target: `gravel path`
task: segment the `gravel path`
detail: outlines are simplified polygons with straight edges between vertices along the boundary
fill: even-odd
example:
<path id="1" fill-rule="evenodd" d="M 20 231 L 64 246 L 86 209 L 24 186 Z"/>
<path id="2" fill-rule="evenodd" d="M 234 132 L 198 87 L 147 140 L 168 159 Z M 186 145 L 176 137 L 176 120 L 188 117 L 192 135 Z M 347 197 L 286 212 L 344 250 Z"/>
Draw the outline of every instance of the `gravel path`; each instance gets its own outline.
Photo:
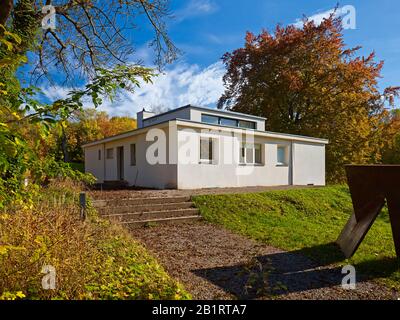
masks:
<path id="1" fill-rule="evenodd" d="M 384 287 L 372 281 L 358 282 L 355 290 L 346 290 L 341 288 L 342 275 L 341 269 L 333 266 L 320 266 L 302 255 L 286 252 L 254 241 L 228 231 L 220 227 L 204 222 L 186 224 L 162 225 L 147 228 L 133 229 L 132 235 L 144 243 L 147 248 L 159 259 L 170 275 L 179 280 L 192 295 L 194 299 L 397 299 L 396 294 Z"/>

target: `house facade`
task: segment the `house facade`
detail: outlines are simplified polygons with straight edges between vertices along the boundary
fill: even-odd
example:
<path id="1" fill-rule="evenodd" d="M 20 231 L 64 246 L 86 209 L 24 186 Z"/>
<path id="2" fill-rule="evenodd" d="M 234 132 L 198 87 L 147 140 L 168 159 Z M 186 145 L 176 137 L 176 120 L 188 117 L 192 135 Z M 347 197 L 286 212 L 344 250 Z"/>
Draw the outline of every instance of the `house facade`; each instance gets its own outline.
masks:
<path id="1" fill-rule="evenodd" d="M 143 110 L 137 114 L 138 129 L 83 145 L 85 156 L 85 171 L 91 173 L 97 178 L 97 182 L 124 180 L 131 186 L 162 189 L 188 189 L 220 187 L 272 186 L 287 185 L 325 185 L 325 147 L 328 141 L 324 139 L 265 131 L 265 118 L 233 112 L 189 105 L 157 115 Z"/>

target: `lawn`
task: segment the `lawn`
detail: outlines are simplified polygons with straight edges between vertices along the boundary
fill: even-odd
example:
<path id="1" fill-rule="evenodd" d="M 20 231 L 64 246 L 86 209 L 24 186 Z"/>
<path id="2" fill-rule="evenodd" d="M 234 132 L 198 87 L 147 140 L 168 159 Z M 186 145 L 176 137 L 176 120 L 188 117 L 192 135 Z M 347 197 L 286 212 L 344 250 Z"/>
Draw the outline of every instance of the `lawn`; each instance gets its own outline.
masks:
<path id="1" fill-rule="evenodd" d="M 385 208 L 379 216 L 356 253 L 351 259 L 345 259 L 334 242 L 353 211 L 348 187 L 340 185 L 320 188 L 308 188 L 245 194 L 210 195 L 196 196 L 193 200 L 207 221 L 218 224 L 243 235 L 273 246 L 290 251 L 297 251 L 323 264 L 351 264 L 355 266 L 358 273 L 370 279 L 378 279 L 391 287 L 400 288 L 400 261 L 396 258 L 389 220 L 388 213 Z"/>

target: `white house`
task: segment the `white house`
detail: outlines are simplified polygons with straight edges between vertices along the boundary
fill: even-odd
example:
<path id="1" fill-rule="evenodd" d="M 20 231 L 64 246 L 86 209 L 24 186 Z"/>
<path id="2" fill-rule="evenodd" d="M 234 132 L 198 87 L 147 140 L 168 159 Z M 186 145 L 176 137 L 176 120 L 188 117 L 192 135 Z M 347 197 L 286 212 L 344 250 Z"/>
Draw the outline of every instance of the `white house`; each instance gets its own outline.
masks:
<path id="1" fill-rule="evenodd" d="M 85 156 L 85 170 L 95 176 L 99 182 L 123 180 L 132 186 L 162 189 L 169 188 L 186 189 L 220 187 L 267 186 L 288 185 L 325 185 L 325 145 L 329 142 L 324 139 L 265 131 L 265 118 L 250 115 L 195 106 L 189 105 L 157 115 L 143 110 L 137 114 L 138 129 L 83 145 Z"/>

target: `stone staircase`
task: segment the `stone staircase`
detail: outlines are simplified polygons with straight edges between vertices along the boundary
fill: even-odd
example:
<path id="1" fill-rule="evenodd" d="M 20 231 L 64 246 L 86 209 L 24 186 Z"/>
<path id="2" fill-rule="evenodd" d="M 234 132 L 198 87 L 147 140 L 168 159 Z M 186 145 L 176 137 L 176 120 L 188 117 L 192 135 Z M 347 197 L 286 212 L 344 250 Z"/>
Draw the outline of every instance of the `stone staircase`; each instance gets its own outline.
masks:
<path id="1" fill-rule="evenodd" d="M 196 209 L 188 196 L 178 196 L 174 197 L 151 197 L 139 198 L 119 199 L 97 200 L 92 202 L 102 217 L 107 218 L 117 223 L 130 227 L 135 227 L 148 226 L 156 224 L 169 223 L 190 222 L 202 219 L 197 208 Z"/>

